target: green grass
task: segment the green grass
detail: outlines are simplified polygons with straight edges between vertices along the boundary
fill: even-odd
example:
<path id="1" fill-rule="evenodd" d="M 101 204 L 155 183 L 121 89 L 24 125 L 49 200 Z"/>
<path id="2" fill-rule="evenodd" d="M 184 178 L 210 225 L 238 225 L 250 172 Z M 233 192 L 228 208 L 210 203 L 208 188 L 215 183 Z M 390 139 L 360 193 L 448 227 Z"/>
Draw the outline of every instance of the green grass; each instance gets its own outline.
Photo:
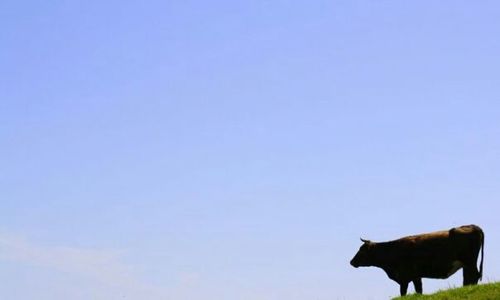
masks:
<path id="1" fill-rule="evenodd" d="M 456 300 L 460 299 L 473 300 L 500 300 L 500 282 L 496 282 L 498 283 L 483 284 L 452 289 L 440 291 L 434 294 L 428 295 L 418 295 L 414 294 L 403 297 L 392 298 L 395 300 Z"/>

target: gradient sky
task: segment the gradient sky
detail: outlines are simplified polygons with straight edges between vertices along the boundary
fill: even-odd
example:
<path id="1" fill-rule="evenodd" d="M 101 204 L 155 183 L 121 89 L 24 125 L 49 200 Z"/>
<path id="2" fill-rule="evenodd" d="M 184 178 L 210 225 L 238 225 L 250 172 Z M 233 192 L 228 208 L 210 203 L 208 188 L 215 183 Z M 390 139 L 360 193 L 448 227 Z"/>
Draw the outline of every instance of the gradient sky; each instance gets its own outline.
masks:
<path id="1" fill-rule="evenodd" d="M 499 202 L 500 188 L 500 4 L 494 1 L 27 1 L 2 0 L 0 8 L 0 298 L 14 300 L 116 300 L 281 300 L 382 299 L 399 294 L 398 286 L 377 268 L 353 269 L 348 263 L 360 245 L 359 236 L 377 241 L 473 223 L 480 225 L 486 233 L 485 281 L 500 280 Z M 461 284 L 461 273 L 447 280 L 424 280 L 424 293 Z"/>

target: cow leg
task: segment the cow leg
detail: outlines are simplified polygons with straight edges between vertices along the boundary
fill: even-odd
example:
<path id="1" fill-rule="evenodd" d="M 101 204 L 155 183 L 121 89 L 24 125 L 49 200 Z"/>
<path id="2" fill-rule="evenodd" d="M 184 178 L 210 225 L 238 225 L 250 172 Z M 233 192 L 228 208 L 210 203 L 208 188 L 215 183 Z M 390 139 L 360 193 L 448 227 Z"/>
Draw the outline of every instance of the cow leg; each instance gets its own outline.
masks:
<path id="1" fill-rule="evenodd" d="M 416 293 L 421 294 L 422 294 L 423 289 L 422 288 L 422 279 L 420 278 L 413 280 L 413 282 L 415 289 Z"/>
<path id="2" fill-rule="evenodd" d="M 464 265 L 463 270 L 463 285 L 473 285 L 478 283 L 480 276 L 479 271 L 478 271 L 476 266 L 474 265 Z"/>
<path id="3" fill-rule="evenodd" d="M 408 286 L 409 282 L 403 282 L 405 283 L 400 283 L 400 294 L 401 296 L 405 296 L 407 293 Z"/>

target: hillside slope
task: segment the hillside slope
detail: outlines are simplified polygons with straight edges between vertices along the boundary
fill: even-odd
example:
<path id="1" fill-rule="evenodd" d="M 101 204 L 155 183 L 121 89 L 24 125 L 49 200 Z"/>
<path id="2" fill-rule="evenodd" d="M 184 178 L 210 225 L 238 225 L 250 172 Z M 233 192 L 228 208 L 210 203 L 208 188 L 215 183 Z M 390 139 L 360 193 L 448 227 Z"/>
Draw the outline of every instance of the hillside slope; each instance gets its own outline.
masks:
<path id="1" fill-rule="evenodd" d="M 428 295 L 418 295 L 414 294 L 403 297 L 392 298 L 394 300 L 459 300 L 500 300 L 500 282 L 496 282 L 498 283 L 483 284 L 452 289 L 440 291 L 434 294 Z"/>

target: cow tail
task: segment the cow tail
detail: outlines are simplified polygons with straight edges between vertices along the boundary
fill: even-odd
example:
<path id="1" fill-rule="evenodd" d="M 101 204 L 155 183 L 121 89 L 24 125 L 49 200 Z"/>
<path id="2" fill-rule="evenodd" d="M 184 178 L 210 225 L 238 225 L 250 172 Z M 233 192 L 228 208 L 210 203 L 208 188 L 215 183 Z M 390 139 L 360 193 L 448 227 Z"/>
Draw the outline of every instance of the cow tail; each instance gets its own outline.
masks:
<path id="1" fill-rule="evenodd" d="M 479 280 L 482 280 L 483 271 L 483 267 L 484 249 L 484 234 L 481 230 L 481 258 L 479 274 L 480 275 Z"/>

